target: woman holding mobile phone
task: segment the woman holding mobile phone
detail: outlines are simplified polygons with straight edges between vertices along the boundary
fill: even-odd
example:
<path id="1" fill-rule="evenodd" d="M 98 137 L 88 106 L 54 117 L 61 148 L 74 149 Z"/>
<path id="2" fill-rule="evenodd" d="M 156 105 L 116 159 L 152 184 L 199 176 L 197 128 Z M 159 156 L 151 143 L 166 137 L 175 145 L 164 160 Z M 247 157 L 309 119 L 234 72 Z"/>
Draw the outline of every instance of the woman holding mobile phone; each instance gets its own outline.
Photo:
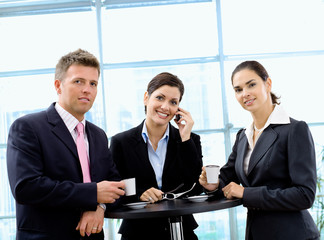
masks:
<path id="1" fill-rule="evenodd" d="M 233 72 L 231 79 L 236 99 L 244 109 L 250 112 L 253 120 L 251 124 L 237 133 L 235 144 L 227 162 L 220 170 L 219 180 L 218 184 L 208 184 L 204 168 L 199 180 L 202 186 L 211 192 L 218 188 L 217 194 L 228 199 L 240 198 L 247 209 L 246 235 L 245 240 L 286 240 L 290 239 L 297 240 L 319 240 L 320 236 L 312 217 L 307 209 L 311 207 L 315 198 L 316 186 L 316 161 L 314 145 L 310 130 L 305 122 L 292 119 L 279 104 L 277 96 L 271 92 L 272 82 L 265 68 L 256 61 L 245 61 L 238 65 Z"/>
<path id="2" fill-rule="evenodd" d="M 174 193 L 179 192 L 183 192 L 191 188 L 195 182 L 197 182 L 201 171 L 202 163 L 202 156 L 201 145 L 199 136 L 191 132 L 194 122 L 189 111 L 179 107 L 184 91 L 184 87 L 182 81 L 176 76 L 170 73 L 164 72 L 154 77 L 148 84 L 147 90 L 144 94 L 144 102 L 146 118 L 140 125 L 134 128 L 116 135 L 112 137 L 110 147 L 113 159 L 122 178 L 136 178 L 136 197 L 133 201 L 139 200 L 153 203 L 162 200 L 163 193 L 176 189 Z M 155 218 L 153 219 L 123 220 L 119 231 L 122 235 L 122 240 L 152 239 L 157 240 L 161 240 L 170 239 L 170 232 L 168 218 Z M 195 240 L 197 237 L 193 230 L 198 226 L 192 215 L 183 216 L 183 228 L 184 238 L 190 240 Z M 200 193 L 202 188 L 198 183 L 196 186 L 189 194 L 195 194 Z M 178 127 L 178 129 L 169 123 L 172 119 Z M 176 115 L 180 115 L 180 119 L 175 119 Z"/>

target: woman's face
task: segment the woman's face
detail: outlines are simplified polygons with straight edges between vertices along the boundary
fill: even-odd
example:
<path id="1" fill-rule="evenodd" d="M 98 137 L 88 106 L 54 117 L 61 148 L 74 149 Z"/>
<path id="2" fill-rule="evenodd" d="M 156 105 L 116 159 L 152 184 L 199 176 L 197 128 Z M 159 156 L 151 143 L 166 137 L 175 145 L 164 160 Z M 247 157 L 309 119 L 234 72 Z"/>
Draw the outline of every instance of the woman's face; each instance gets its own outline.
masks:
<path id="1" fill-rule="evenodd" d="M 150 96 L 145 91 L 144 100 L 144 104 L 147 109 L 146 117 L 147 121 L 149 121 L 159 125 L 164 125 L 169 123 L 172 119 L 178 109 L 180 96 L 180 92 L 177 87 L 173 87 L 165 85 L 155 90 Z"/>
<path id="2" fill-rule="evenodd" d="M 257 111 L 262 108 L 267 104 L 272 105 L 271 96 L 270 94 L 271 90 L 271 80 L 269 77 L 265 83 L 262 78 L 253 71 L 248 69 L 243 69 L 235 74 L 233 78 L 233 86 L 235 93 L 236 98 L 243 108 L 252 113 Z"/>

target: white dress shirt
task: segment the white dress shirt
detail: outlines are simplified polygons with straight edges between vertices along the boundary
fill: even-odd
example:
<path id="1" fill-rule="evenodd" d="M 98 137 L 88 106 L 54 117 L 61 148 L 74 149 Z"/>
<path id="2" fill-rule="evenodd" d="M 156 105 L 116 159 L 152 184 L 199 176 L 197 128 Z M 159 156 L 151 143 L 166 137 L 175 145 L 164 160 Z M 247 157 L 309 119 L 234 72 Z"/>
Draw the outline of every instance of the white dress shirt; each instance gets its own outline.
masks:
<path id="1" fill-rule="evenodd" d="M 57 103 L 55 105 L 56 112 L 57 111 L 60 116 L 71 134 L 72 137 L 75 143 L 76 143 L 77 138 L 78 134 L 76 127 L 80 121 L 76 119 L 76 118 Z M 87 137 L 87 135 L 85 129 L 86 122 L 85 117 L 81 122 L 84 126 L 84 135 L 85 139 L 86 147 L 87 152 L 89 161 L 90 161 L 89 152 L 89 143 Z"/>
<path id="2" fill-rule="evenodd" d="M 245 156 L 244 161 L 244 171 L 247 175 L 250 158 L 256 143 L 259 138 L 264 130 L 265 129 L 271 124 L 290 124 L 290 119 L 288 115 L 284 109 L 279 105 L 275 105 L 274 109 L 270 115 L 266 123 L 263 128 L 259 131 L 255 139 L 254 145 L 253 142 L 254 126 L 254 122 L 247 127 L 246 128 L 245 133 L 248 140 L 248 149 Z"/>

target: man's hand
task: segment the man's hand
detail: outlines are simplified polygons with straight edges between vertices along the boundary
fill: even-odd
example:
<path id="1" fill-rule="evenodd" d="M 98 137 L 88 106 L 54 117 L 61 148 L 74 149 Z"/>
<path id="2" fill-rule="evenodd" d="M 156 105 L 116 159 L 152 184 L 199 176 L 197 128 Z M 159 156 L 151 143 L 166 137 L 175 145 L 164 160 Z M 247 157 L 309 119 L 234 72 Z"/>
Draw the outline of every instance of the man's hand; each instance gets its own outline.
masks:
<path id="1" fill-rule="evenodd" d="M 89 237 L 90 234 L 100 233 L 102 230 L 104 222 L 104 209 L 98 206 L 96 211 L 87 211 L 83 213 L 79 222 L 76 228 L 76 230 L 80 231 L 80 235 L 84 237 L 86 233 Z"/>
<path id="2" fill-rule="evenodd" d="M 123 181 L 118 182 L 108 181 L 103 181 L 98 183 L 97 184 L 97 202 L 100 203 L 114 203 L 116 199 L 117 199 L 121 198 L 119 197 L 125 194 L 125 191 L 123 190 L 125 187 L 125 185 Z"/>

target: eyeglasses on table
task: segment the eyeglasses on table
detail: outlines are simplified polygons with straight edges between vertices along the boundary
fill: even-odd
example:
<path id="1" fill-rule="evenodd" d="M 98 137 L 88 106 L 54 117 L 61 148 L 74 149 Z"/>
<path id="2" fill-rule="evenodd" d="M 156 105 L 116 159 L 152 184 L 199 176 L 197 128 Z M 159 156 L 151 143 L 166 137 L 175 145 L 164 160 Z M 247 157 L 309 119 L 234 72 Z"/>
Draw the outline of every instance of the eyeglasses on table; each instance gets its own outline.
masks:
<path id="1" fill-rule="evenodd" d="M 179 193 L 172 193 L 184 185 L 183 183 L 181 184 L 175 189 L 171 191 L 167 192 L 162 195 L 162 200 L 172 200 L 178 198 L 183 195 L 189 192 L 195 187 L 196 183 L 194 183 L 190 189 L 186 191 Z"/>

